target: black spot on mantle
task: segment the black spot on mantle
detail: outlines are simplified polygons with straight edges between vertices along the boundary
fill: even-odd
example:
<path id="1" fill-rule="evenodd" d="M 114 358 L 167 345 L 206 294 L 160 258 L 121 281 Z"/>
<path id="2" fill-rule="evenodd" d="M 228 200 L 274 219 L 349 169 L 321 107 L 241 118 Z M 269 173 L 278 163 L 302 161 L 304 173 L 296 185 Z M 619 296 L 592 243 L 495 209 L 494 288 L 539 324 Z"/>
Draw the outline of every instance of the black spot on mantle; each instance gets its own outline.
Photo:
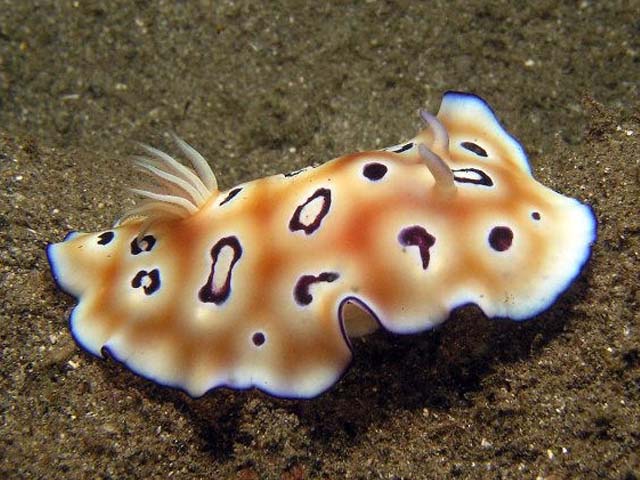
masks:
<path id="1" fill-rule="evenodd" d="M 489 236 L 488 241 L 491 247 L 495 250 L 501 252 L 508 250 L 511 247 L 513 239 L 513 234 L 512 230 L 508 227 L 504 226 L 498 226 L 491 229 Z"/>
<path id="2" fill-rule="evenodd" d="M 106 245 L 110 243 L 113 239 L 115 235 L 113 231 L 106 231 L 108 232 L 101 233 L 98 237 L 99 239 L 97 243 L 100 245 Z"/>
<path id="3" fill-rule="evenodd" d="M 238 187 L 231 190 L 230 190 L 225 199 L 221 202 L 220 202 L 219 206 L 222 206 L 232 200 L 242 189 L 241 187 Z"/>
<path id="4" fill-rule="evenodd" d="M 417 225 L 405 228 L 400 233 L 398 237 L 399 243 L 404 246 L 414 246 L 418 247 L 422 263 L 423 270 L 427 270 L 430 260 L 430 254 L 429 249 L 434 245 L 436 240 L 434 236 L 428 233 L 424 227 Z"/>
<path id="5" fill-rule="evenodd" d="M 145 294 L 150 295 L 157 291 L 161 287 L 160 277 L 160 273 L 157 268 L 150 271 L 142 270 L 137 273 L 134 277 L 131 282 L 131 286 L 136 289 L 142 287 Z M 143 281 L 145 278 L 149 278 L 149 285 L 143 285 Z"/>
<path id="6" fill-rule="evenodd" d="M 488 157 L 487 151 L 477 144 L 473 142 L 463 142 L 462 141 L 461 146 L 467 150 L 481 157 Z"/>
<path id="7" fill-rule="evenodd" d="M 294 300 L 300 305 L 304 306 L 308 305 L 313 301 L 313 297 L 309 292 L 309 288 L 313 283 L 326 282 L 330 283 L 339 278 L 339 274 L 334 272 L 322 272 L 318 276 L 310 275 L 304 275 L 299 278 L 294 289 Z"/>
<path id="8" fill-rule="evenodd" d="M 151 235 L 146 235 L 141 238 L 142 239 L 134 238 L 130 245 L 132 255 L 137 255 L 143 252 L 148 252 L 152 250 L 156 243 L 155 237 Z"/>
<path id="9" fill-rule="evenodd" d="M 396 153 L 402 153 L 412 148 L 414 143 L 410 142 L 406 144 L 405 144 L 398 148 L 394 150 L 391 150 L 391 152 Z"/>
<path id="10" fill-rule="evenodd" d="M 376 162 L 372 162 L 366 164 L 363 168 L 362 173 L 367 179 L 375 182 L 381 179 L 385 176 L 388 171 L 388 167 L 383 164 Z"/>

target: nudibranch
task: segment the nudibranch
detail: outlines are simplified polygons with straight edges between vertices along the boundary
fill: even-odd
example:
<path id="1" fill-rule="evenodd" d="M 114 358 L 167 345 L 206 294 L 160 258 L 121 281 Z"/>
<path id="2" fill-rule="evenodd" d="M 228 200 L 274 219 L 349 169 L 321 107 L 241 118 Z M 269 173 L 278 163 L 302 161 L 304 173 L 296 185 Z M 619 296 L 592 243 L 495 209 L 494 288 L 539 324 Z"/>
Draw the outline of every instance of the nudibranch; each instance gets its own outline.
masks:
<path id="1" fill-rule="evenodd" d="M 304 398 L 316 396 L 334 384 L 346 370 L 352 355 L 349 338 L 367 334 L 380 327 L 401 335 L 423 331 L 443 322 L 455 307 L 475 303 L 488 317 L 531 318 L 549 307 L 579 273 L 588 258 L 596 233 L 596 222 L 590 207 L 550 190 L 534 180 L 523 147 L 504 129 L 487 103 L 473 94 L 446 92 L 437 116 L 419 112 L 427 127 L 413 139 L 387 149 L 348 154 L 318 166 L 250 181 L 221 192 L 206 159 L 176 136 L 177 145 L 194 168 L 189 168 L 161 151 L 145 146 L 148 156 L 139 158 L 138 166 L 156 182 L 153 187 L 133 191 L 146 198 L 109 229 L 96 233 L 70 233 L 63 241 L 46 247 L 52 273 L 60 288 L 79 299 L 69 319 L 75 341 L 95 356 L 109 354 L 138 374 L 162 384 L 176 387 L 195 397 L 217 387 L 256 388 L 277 396 Z"/>

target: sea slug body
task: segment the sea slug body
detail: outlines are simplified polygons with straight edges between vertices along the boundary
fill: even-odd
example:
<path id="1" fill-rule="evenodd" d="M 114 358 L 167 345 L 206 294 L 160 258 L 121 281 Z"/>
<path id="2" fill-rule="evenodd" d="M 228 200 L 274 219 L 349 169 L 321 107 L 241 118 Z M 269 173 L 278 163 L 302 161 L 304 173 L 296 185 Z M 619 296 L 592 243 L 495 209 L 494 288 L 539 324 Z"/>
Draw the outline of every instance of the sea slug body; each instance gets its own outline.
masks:
<path id="1" fill-rule="evenodd" d="M 414 138 L 391 148 L 345 155 L 317 167 L 250 181 L 222 192 L 205 158 L 180 139 L 175 140 L 194 168 L 187 167 L 161 151 L 146 146 L 149 156 L 139 160 L 139 166 L 157 182 L 157 189 L 133 190 L 146 198 L 109 229 L 94 233 L 70 233 L 63 241 L 46 247 L 52 273 L 61 289 L 78 299 L 70 318 L 71 334 L 84 349 L 100 357 L 107 352 L 139 375 L 199 396 L 216 387 L 257 388 L 277 396 L 304 398 L 316 396 L 334 384 L 345 371 L 352 357 L 349 338 L 369 333 L 379 327 L 402 334 L 424 331 L 443 322 L 457 306 L 476 303 L 488 317 L 531 318 L 549 307 L 579 273 L 588 258 L 597 231 L 591 208 L 542 186 L 533 178 L 526 154 L 518 142 L 504 129 L 487 103 L 475 95 L 447 91 L 437 116 L 421 112 L 427 127 Z"/>

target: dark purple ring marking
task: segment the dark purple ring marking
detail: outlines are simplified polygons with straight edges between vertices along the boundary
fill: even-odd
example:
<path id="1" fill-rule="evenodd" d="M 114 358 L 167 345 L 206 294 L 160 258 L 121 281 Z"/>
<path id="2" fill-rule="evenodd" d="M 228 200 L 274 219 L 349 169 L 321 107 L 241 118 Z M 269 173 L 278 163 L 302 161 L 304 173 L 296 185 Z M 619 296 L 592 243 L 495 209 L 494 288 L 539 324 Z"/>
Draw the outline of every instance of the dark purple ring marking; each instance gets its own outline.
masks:
<path id="1" fill-rule="evenodd" d="M 367 179 L 375 182 L 383 178 L 386 174 L 388 170 L 387 166 L 383 164 L 376 162 L 368 163 L 363 167 L 362 173 Z"/>
<path id="2" fill-rule="evenodd" d="M 113 239 L 115 235 L 113 231 L 106 231 L 108 232 L 101 233 L 98 237 L 99 239 L 97 243 L 100 245 L 106 245 L 110 243 Z"/>
<path id="3" fill-rule="evenodd" d="M 199 300 L 205 303 L 212 303 L 219 305 L 225 302 L 231 294 L 231 279 L 233 268 L 242 255 L 242 248 L 240 243 L 235 236 L 230 236 L 223 238 L 216 243 L 211 250 L 212 262 L 211 272 L 206 283 L 199 291 Z M 224 283 L 220 287 L 213 284 L 218 258 L 221 252 L 224 247 L 230 247 L 233 251 L 233 257 L 227 271 Z"/>
<path id="4" fill-rule="evenodd" d="M 326 282 L 330 283 L 339 278 L 339 274 L 334 272 L 322 272 L 318 276 L 310 275 L 304 275 L 299 278 L 294 289 L 294 300 L 300 305 L 304 306 L 308 305 L 313 301 L 313 297 L 309 292 L 309 288 L 312 284 L 320 282 Z"/>
<path id="5" fill-rule="evenodd" d="M 229 192 L 225 198 L 222 202 L 220 202 L 219 206 L 222 206 L 232 200 L 242 189 L 241 187 L 237 187 L 229 191 Z"/>
<path id="6" fill-rule="evenodd" d="M 513 234 L 512 230 L 508 227 L 504 226 L 499 226 L 492 228 L 488 238 L 489 245 L 495 250 L 501 252 L 508 250 L 511 247 L 513 239 Z"/>
<path id="7" fill-rule="evenodd" d="M 152 250 L 155 245 L 156 241 L 155 237 L 151 235 L 146 235 L 140 239 L 136 238 L 133 239 L 130 245 L 132 255 L 137 255 L 143 252 L 148 252 Z"/>
<path id="8" fill-rule="evenodd" d="M 310 235 L 319 228 L 322 221 L 329 211 L 331 204 L 331 190 L 324 188 L 319 188 L 302 204 L 297 207 L 289 223 L 289 228 L 292 232 L 300 230 L 304 231 L 306 235 Z M 301 217 L 305 207 L 318 198 L 322 198 L 322 206 L 318 214 L 311 224 L 306 225 L 302 222 Z"/>
<path id="9" fill-rule="evenodd" d="M 452 170 L 454 176 L 454 180 L 461 183 L 468 183 L 490 187 L 493 186 L 493 181 L 486 173 L 479 169 L 473 168 L 465 168 L 463 169 L 456 169 Z M 471 172 L 478 176 L 474 178 L 456 175 L 457 172 Z"/>
<path id="10" fill-rule="evenodd" d="M 131 282 L 132 287 L 136 289 L 142 287 L 145 294 L 150 295 L 157 291 L 160 287 L 161 284 L 160 279 L 160 273 L 157 268 L 150 271 L 142 270 L 137 273 Z M 143 281 L 148 276 L 150 283 L 147 285 L 143 285 Z"/>
<path id="11" fill-rule="evenodd" d="M 487 151 L 477 144 L 472 142 L 463 142 L 462 141 L 461 146 L 467 150 L 470 151 L 475 154 L 482 157 L 488 157 Z"/>
<path id="12" fill-rule="evenodd" d="M 421 257 L 423 270 L 427 270 L 430 260 L 430 254 L 429 249 L 434 245 L 436 240 L 434 236 L 430 234 L 421 226 L 416 225 L 409 227 L 403 229 L 398 236 L 398 240 L 401 245 L 406 247 L 411 246 L 417 246 Z"/>

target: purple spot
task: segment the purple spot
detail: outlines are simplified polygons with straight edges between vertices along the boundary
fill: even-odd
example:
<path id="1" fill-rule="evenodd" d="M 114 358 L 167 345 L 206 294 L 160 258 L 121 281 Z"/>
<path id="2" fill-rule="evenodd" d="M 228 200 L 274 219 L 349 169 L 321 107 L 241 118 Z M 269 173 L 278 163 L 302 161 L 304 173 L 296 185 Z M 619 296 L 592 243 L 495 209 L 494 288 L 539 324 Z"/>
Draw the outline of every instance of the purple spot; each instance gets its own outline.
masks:
<path id="1" fill-rule="evenodd" d="M 300 277 L 294 289 L 294 297 L 297 303 L 304 306 L 309 304 L 313 301 L 313 297 L 309 292 L 309 288 L 312 284 L 320 282 L 332 282 L 339 278 L 339 274 L 332 272 L 324 272 L 317 276 L 311 275 L 304 275 Z"/>
<path id="2" fill-rule="evenodd" d="M 112 241 L 115 235 L 113 231 L 108 231 L 99 235 L 99 239 L 97 243 L 100 245 L 106 245 Z"/>
<path id="3" fill-rule="evenodd" d="M 260 332 L 255 332 L 252 337 L 252 341 L 254 345 L 259 347 L 263 345 L 265 343 L 266 339 L 264 333 Z"/>
<path id="4" fill-rule="evenodd" d="M 372 181 L 377 181 L 383 178 L 389 169 L 384 165 L 380 163 L 374 163 L 369 163 L 364 166 L 363 171 L 363 175 L 368 179 Z"/>
<path id="5" fill-rule="evenodd" d="M 331 190 L 324 188 L 320 188 L 313 193 L 303 204 L 297 207 L 289 223 L 289 228 L 291 232 L 302 230 L 308 235 L 309 235 L 318 229 L 324 217 L 328 214 L 331 203 Z M 311 223 L 307 224 L 303 223 L 302 216 L 306 207 L 312 202 L 318 198 L 322 199 L 322 205 L 316 216 Z"/>
<path id="6" fill-rule="evenodd" d="M 406 247 L 409 246 L 417 246 L 421 257 L 423 270 L 426 270 L 429 264 L 430 258 L 429 248 L 435 244 L 435 237 L 430 234 L 422 226 L 413 226 L 402 229 L 398 237 L 400 244 Z"/>
<path id="7" fill-rule="evenodd" d="M 158 269 L 154 269 L 148 272 L 144 270 L 139 271 L 132 280 L 131 284 L 133 288 L 138 288 L 142 287 L 145 294 L 150 295 L 156 291 L 160 288 L 160 275 Z M 143 286 L 143 281 L 145 278 L 149 278 L 149 283 Z"/>
<path id="8" fill-rule="evenodd" d="M 218 205 L 221 206 L 227 203 L 233 199 L 242 189 L 241 187 L 237 187 L 237 188 L 232 189 L 227 195 L 223 201 Z"/>
<path id="9" fill-rule="evenodd" d="M 493 228 L 490 233 L 488 240 L 491 247 L 495 250 L 501 252 L 506 250 L 510 248 L 512 244 L 513 238 L 513 233 L 511 229 L 507 227 L 503 226 L 499 226 Z"/>
<path id="10" fill-rule="evenodd" d="M 242 248 L 238 240 L 235 236 L 231 236 L 220 239 L 214 246 L 211 251 L 211 255 L 213 260 L 212 265 L 211 272 L 206 283 L 199 291 L 199 298 L 202 302 L 209 303 L 213 303 L 219 305 L 226 301 L 231 292 L 231 279 L 233 268 L 242 255 Z M 226 272 L 225 279 L 222 285 L 215 285 L 214 281 L 218 259 L 221 252 L 224 247 L 230 247 L 233 251 L 233 256 Z"/>
<path id="11" fill-rule="evenodd" d="M 157 239 L 151 235 L 145 235 L 142 239 L 138 239 L 137 237 L 133 239 L 130 245 L 132 255 L 137 255 L 143 252 L 147 252 L 151 251 L 155 244 Z"/>
<path id="12" fill-rule="evenodd" d="M 531 213 L 531 217 L 536 221 L 541 219 L 541 216 L 539 212 L 535 211 Z"/>
<path id="13" fill-rule="evenodd" d="M 471 142 L 462 142 L 461 145 L 464 148 L 479 156 L 484 157 L 488 157 L 487 151 L 475 143 Z"/>

